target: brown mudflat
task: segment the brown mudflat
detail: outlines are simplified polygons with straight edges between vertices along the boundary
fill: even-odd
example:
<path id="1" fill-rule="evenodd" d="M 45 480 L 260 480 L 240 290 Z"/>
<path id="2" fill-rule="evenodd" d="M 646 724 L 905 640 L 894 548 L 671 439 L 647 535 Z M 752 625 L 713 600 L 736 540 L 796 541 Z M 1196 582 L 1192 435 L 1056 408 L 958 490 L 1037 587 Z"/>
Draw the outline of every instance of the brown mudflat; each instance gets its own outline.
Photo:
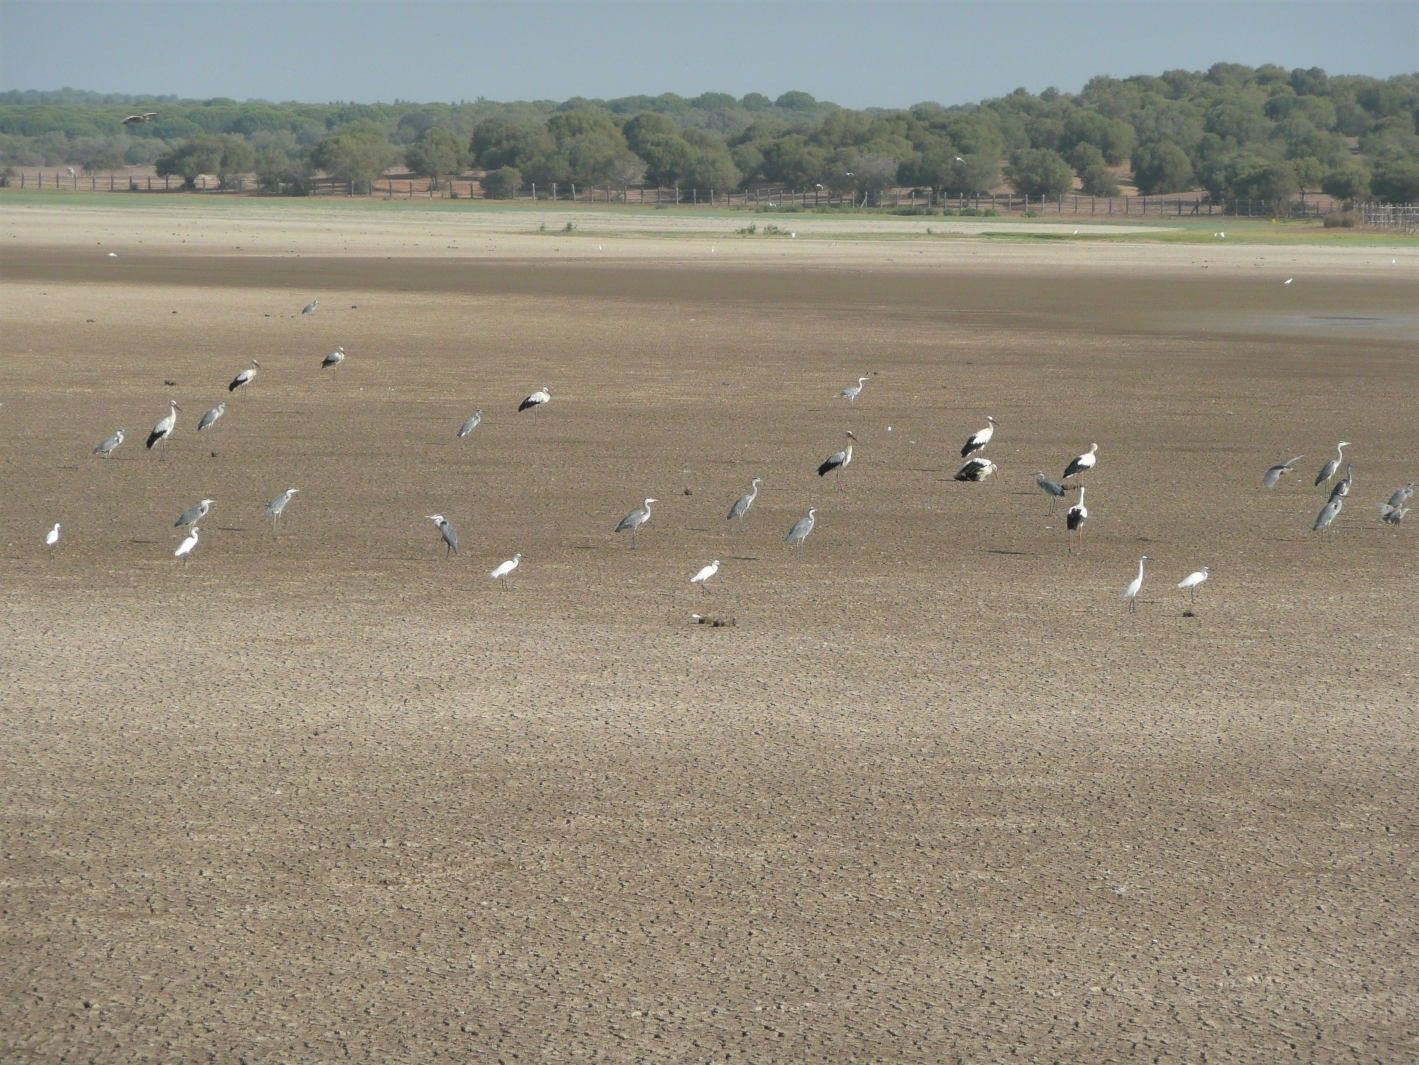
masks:
<path id="1" fill-rule="evenodd" d="M 229 253 L 216 235 L 199 250 L 122 246 L 123 212 L 100 217 L 117 260 L 16 221 L 4 248 L 0 653 L 1 1057 L 12 1061 L 367 1060 L 738 1062 L 1038 1061 L 1403 1061 L 1415 1044 L 1416 528 L 1382 526 L 1375 505 L 1416 474 L 1415 256 L 1176 247 L 831 246 L 800 241 L 791 258 L 663 239 L 649 252 L 564 240 L 555 254 L 385 259 L 375 237 L 350 256 Z M 1098 441 L 1083 551 L 1068 555 L 1062 518 L 1032 483 Z M 1326 493 L 1310 482 L 1339 439 L 1354 441 L 1355 487 L 1334 530 L 1309 531 Z M 961 441 L 996 416 L 998 483 L 955 484 Z M 189 566 L 174 561 L 177 513 L 204 496 L 216 501 Z M 852 428 L 860 440 L 839 489 L 812 472 Z M 611 528 L 647 495 L 660 500 L 635 549 Z M 171 442 L 143 451 L 170 395 L 185 408 Z M 723 515 L 756 474 L 764 488 L 739 531 Z M 1119 598 L 1143 554 L 1154 556 L 1135 616 Z M 261 506 L 289 485 L 301 488 L 274 537 Z M 1262 492 L 1265 466 L 1304 451 L 1296 475 Z M 782 538 L 811 504 L 819 524 L 797 553 Z M 433 512 L 458 528 L 462 553 L 445 559 Z M 1174 584 L 1205 564 L 1213 573 L 1193 604 Z M 517 550 L 527 557 L 502 590 L 486 574 Z M 89 450 L 120 425 L 129 438 L 107 462 Z M 703 595 L 687 579 L 714 557 L 724 566 Z M 860 374 L 874 374 L 854 407 L 833 397 Z M 225 384 L 254 357 L 261 373 L 234 396 Z M 198 437 L 196 419 L 221 399 L 228 414 Z M 553 401 L 516 415 L 518 400 L 545 385 Z M 485 421 L 464 441 L 454 431 L 479 406 Z M 349 354 L 337 370 L 318 369 L 336 343 Z"/>

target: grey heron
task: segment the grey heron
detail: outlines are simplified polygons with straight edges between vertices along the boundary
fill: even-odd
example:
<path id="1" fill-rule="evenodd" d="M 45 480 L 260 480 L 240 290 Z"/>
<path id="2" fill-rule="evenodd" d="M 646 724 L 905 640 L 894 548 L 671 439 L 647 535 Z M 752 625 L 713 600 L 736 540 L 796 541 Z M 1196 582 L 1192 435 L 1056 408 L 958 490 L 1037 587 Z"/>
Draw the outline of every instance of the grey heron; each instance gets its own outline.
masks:
<path id="1" fill-rule="evenodd" d="M 1073 458 L 1067 466 L 1063 474 L 1062 481 L 1093 469 L 1097 462 L 1097 453 L 1099 445 L 1092 442 L 1089 451 Z"/>
<path id="2" fill-rule="evenodd" d="M 45 537 L 45 544 L 50 547 L 54 546 L 60 539 L 62 526 L 57 521 L 47 533 Z"/>
<path id="3" fill-rule="evenodd" d="M 631 545 L 633 549 L 637 546 L 637 535 L 639 528 L 646 524 L 651 518 L 651 505 L 659 500 L 648 496 L 643 502 L 642 506 L 632 510 L 617 524 L 614 531 L 618 533 L 627 531 L 631 532 Z"/>
<path id="4" fill-rule="evenodd" d="M 1262 479 L 1262 486 L 1267 489 L 1273 489 L 1283 475 L 1293 472 L 1292 467 L 1306 456 L 1300 454 L 1284 462 L 1273 465 L 1266 470 Z"/>
<path id="5" fill-rule="evenodd" d="M 1342 497 L 1336 497 L 1329 500 L 1319 513 L 1313 524 L 1313 532 L 1328 529 L 1342 510 L 1344 501 Z"/>
<path id="6" fill-rule="evenodd" d="M 1398 506 L 1383 502 L 1380 506 L 1382 521 L 1393 526 L 1398 527 L 1406 515 L 1409 508 L 1402 505 Z"/>
<path id="7" fill-rule="evenodd" d="M 304 316 L 313 314 L 317 309 L 319 301 L 318 299 L 313 299 L 303 307 L 300 313 Z"/>
<path id="8" fill-rule="evenodd" d="M 200 432 L 210 427 L 225 414 L 226 408 L 225 402 L 221 402 L 217 406 L 206 411 L 201 418 L 197 426 L 197 431 Z"/>
<path id="9" fill-rule="evenodd" d="M 851 430 L 844 433 L 849 442 L 846 447 L 832 454 L 817 467 L 817 474 L 821 477 L 832 471 L 835 476 L 835 485 L 841 490 L 839 475 L 840 471 L 851 463 L 853 456 L 853 442 L 857 439 Z"/>
<path id="10" fill-rule="evenodd" d="M 726 520 L 737 520 L 741 527 L 745 515 L 756 499 L 762 479 L 756 476 L 752 478 L 750 490 L 735 501 L 726 516 Z"/>
<path id="11" fill-rule="evenodd" d="M 1140 559 L 1138 575 L 1129 584 L 1124 591 L 1123 598 L 1128 601 L 1130 613 L 1136 612 L 1136 600 L 1144 580 L 1144 565 L 1146 561 L 1150 560 L 1150 556 L 1143 555 Z"/>
<path id="12" fill-rule="evenodd" d="M 1069 507 L 1066 513 L 1067 541 L 1069 552 L 1073 550 L 1073 543 L 1072 534 L 1078 533 L 1081 550 L 1083 545 L 1083 528 L 1088 516 L 1088 512 L 1084 502 L 1086 487 L 1080 486 L 1078 502 Z"/>
<path id="13" fill-rule="evenodd" d="M 1176 586 L 1181 590 L 1188 590 L 1195 602 L 1196 588 L 1201 584 L 1209 579 L 1209 568 L 1204 566 L 1201 570 L 1192 572 Z"/>
<path id="14" fill-rule="evenodd" d="M 1050 511 L 1054 510 L 1057 500 L 1066 496 L 1068 489 L 1049 479 L 1043 471 L 1037 470 L 1034 474 L 1035 484 L 1050 497 Z"/>
<path id="15" fill-rule="evenodd" d="M 707 592 L 707 582 L 718 573 L 721 565 L 720 560 L 716 559 L 701 568 L 690 579 L 690 583 L 700 585 L 702 592 Z"/>
<path id="16" fill-rule="evenodd" d="M 1388 500 L 1386 505 L 1393 508 L 1398 508 L 1403 507 L 1410 497 L 1414 494 L 1415 482 L 1410 482 L 1403 487 L 1395 491 Z"/>
<path id="17" fill-rule="evenodd" d="M 976 456 L 967 460 L 954 475 L 954 480 L 961 481 L 980 482 L 998 472 L 999 467 L 991 460 L 982 456 Z"/>
<path id="18" fill-rule="evenodd" d="M 550 391 L 546 386 L 533 392 L 521 401 L 517 409 L 519 413 L 546 404 L 551 400 Z"/>
<path id="19" fill-rule="evenodd" d="M 479 408 L 466 420 L 459 427 L 456 434 L 459 439 L 465 438 L 475 429 L 480 425 L 483 418 L 483 411 Z"/>
<path id="20" fill-rule="evenodd" d="M 154 446 L 170 437 L 174 431 L 177 421 L 177 415 L 181 408 L 174 400 L 170 400 L 170 406 L 169 413 L 158 421 L 154 426 L 146 442 L 146 448 L 152 450 Z"/>
<path id="21" fill-rule="evenodd" d="M 107 438 L 94 447 L 93 454 L 107 458 L 125 441 L 125 431 L 120 428 Z"/>
<path id="22" fill-rule="evenodd" d="M 1343 460 L 1343 448 L 1350 445 L 1350 442 L 1342 441 L 1337 444 L 1337 456 L 1326 463 L 1317 474 L 1314 484 L 1318 486 L 1329 480 L 1338 471 Z"/>
<path id="23" fill-rule="evenodd" d="M 1343 498 L 1349 495 L 1353 480 L 1353 462 L 1347 465 L 1347 471 L 1344 477 L 1337 482 L 1332 489 L 1329 499 L 1332 500 Z"/>
<path id="24" fill-rule="evenodd" d="M 458 540 L 456 532 L 449 521 L 440 513 L 427 516 L 437 527 L 446 545 L 446 557 L 458 552 Z"/>
<path id="25" fill-rule="evenodd" d="M 785 538 L 785 542 L 796 548 L 800 547 L 813 530 L 815 525 L 816 507 L 810 507 L 806 515 L 798 520 L 792 527 Z"/>
<path id="26" fill-rule="evenodd" d="M 988 425 L 970 436 L 961 448 L 961 457 L 966 458 L 974 452 L 982 449 L 989 443 L 993 436 L 998 423 L 993 417 L 987 416 Z"/>
<path id="27" fill-rule="evenodd" d="M 346 356 L 343 346 L 337 345 L 336 349 L 325 356 L 321 364 L 322 369 L 335 367 L 342 363 Z"/>
<path id="28" fill-rule="evenodd" d="M 194 526 L 189 531 L 187 536 L 179 545 L 174 553 L 174 558 L 182 558 L 186 565 L 187 558 L 199 543 L 200 527 Z"/>
<path id="29" fill-rule="evenodd" d="M 506 579 L 512 572 L 518 568 L 524 556 L 519 552 L 510 559 L 504 561 L 489 573 L 490 579 L 500 582 L 502 587 L 506 588 Z"/>
<path id="30" fill-rule="evenodd" d="M 848 399 L 850 405 L 854 404 L 856 399 L 861 393 L 868 378 L 867 376 L 862 376 L 857 379 L 857 384 L 845 387 L 838 393 L 838 397 Z"/>
<path id="31" fill-rule="evenodd" d="M 282 493 L 268 501 L 265 507 L 265 516 L 271 521 L 274 534 L 285 509 L 299 489 L 293 487 L 287 489 Z"/>
<path id="32" fill-rule="evenodd" d="M 201 520 L 209 513 L 214 500 L 204 498 L 198 503 L 184 510 L 173 524 L 175 528 L 189 527 Z"/>
<path id="33" fill-rule="evenodd" d="M 239 388 L 251 382 L 255 377 L 260 366 L 259 362 L 253 358 L 250 366 L 237 374 L 229 384 L 229 392 L 234 392 Z"/>

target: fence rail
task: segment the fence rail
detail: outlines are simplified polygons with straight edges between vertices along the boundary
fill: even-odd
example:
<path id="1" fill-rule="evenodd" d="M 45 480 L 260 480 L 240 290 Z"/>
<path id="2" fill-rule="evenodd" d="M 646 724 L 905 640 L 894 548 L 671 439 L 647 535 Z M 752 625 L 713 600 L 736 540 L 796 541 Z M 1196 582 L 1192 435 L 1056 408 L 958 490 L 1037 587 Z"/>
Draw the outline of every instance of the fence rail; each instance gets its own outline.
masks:
<path id="1" fill-rule="evenodd" d="M 1097 197 L 1075 192 L 1055 197 L 1032 197 L 1009 194 L 943 195 L 930 190 L 899 188 L 867 193 L 831 191 L 825 188 L 798 189 L 763 187 L 741 190 L 556 183 L 527 185 L 506 200 L 559 201 L 591 204 L 734 208 L 763 211 L 850 208 L 902 213 L 985 215 L 1057 215 L 1120 218 L 1223 216 L 1321 218 L 1338 207 L 1328 196 L 1306 197 L 1280 204 L 1264 200 L 1215 200 L 1203 194 L 1186 195 Z M 86 174 L 19 170 L 7 178 L 9 187 L 63 191 L 153 193 L 195 192 L 212 195 L 297 192 L 313 196 L 368 196 L 386 199 L 480 198 L 486 194 L 481 181 L 471 177 L 437 181 L 415 176 L 385 176 L 373 181 L 367 192 L 344 180 L 313 178 L 300 188 L 260 189 L 250 177 L 233 178 L 224 183 L 203 175 L 190 188 L 180 178 L 125 174 Z M 1364 225 L 1414 232 L 1419 225 L 1419 205 L 1361 204 L 1358 208 Z"/>

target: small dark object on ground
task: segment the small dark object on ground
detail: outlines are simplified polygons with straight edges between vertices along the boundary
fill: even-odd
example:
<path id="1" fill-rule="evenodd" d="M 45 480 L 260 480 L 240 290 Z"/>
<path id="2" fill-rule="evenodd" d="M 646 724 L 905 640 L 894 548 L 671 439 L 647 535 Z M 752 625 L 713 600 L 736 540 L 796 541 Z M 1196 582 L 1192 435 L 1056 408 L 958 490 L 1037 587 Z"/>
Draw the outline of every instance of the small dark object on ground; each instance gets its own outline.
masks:
<path id="1" fill-rule="evenodd" d="M 711 627 L 736 627 L 737 623 L 734 616 L 725 616 L 701 614 L 694 614 L 692 616 L 696 623 L 702 625 L 707 625 Z"/>

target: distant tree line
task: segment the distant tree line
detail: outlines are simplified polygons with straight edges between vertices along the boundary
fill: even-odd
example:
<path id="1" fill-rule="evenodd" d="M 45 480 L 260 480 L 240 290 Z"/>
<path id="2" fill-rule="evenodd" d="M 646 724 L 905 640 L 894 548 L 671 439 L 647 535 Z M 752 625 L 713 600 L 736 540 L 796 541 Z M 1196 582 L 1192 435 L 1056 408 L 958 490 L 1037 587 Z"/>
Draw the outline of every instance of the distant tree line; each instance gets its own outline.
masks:
<path id="1" fill-rule="evenodd" d="M 842 108 L 798 91 L 780 95 L 633 96 L 620 99 L 439 104 L 315 104 L 104 95 L 71 90 L 0 93 L 0 167 L 75 165 L 91 172 L 141 164 L 190 181 L 206 173 L 224 181 L 253 174 L 262 189 L 306 192 L 317 172 L 364 187 L 399 162 L 438 183 L 476 168 L 490 196 L 507 195 L 529 183 L 626 186 L 644 183 L 722 190 L 772 186 L 869 194 L 906 186 L 952 195 L 991 191 L 1004 182 L 1017 193 L 1052 197 L 1076 188 L 1092 195 L 1115 195 L 1122 179 L 1148 194 L 1204 190 L 1213 197 L 1280 201 L 1320 190 L 1343 200 L 1419 201 L 1419 74 L 1380 79 L 1266 65 L 1217 64 L 1205 72 L 1170 71 L 1160 76 L 1096 77 L 1078 93 L 1016 91 L 1006 96 L 957 107 L 925 102 L 904 110 Z M 125 127 L 122 118 L 139 110 L 159 112 L 152 122 Z"/>

